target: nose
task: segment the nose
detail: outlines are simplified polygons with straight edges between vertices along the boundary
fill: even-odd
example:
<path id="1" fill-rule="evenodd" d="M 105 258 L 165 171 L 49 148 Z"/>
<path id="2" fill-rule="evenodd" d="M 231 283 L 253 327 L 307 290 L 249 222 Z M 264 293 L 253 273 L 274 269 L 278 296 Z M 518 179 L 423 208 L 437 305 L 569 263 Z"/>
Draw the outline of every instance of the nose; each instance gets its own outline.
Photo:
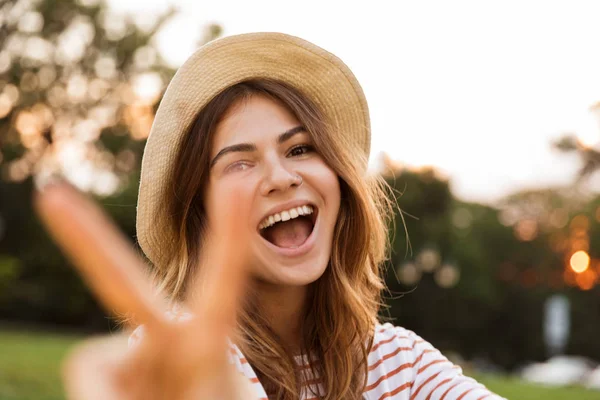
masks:
<path id="1" fill-rule="evenodd" d="M 300 186 L 302 182 L 302 178 L 294 172 L 287 169 L 285 165 L 283 165 L 281 161 L 278 160 L 267 163 L 262 181 L 260 190 L 262 195 L 266 196 L 276 192 L 283 192 L 287 190 L 291 187 Z"/>

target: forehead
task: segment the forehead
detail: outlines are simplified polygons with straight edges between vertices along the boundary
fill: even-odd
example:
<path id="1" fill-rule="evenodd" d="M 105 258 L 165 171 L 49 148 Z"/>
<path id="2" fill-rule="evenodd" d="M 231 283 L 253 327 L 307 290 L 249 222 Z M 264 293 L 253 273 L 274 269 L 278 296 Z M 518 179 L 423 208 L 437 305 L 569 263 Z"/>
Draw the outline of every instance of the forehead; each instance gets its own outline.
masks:
<path id="1" fill-rule="evenodd" d="M 225 146 L 240 143 L 259 143 L 263 141 L 270 141 L 289 129 L 299 125 L 299 121 L 286 106 L 268 97 L 260 95 L 252 95 L 251 97 L 237 101 L 227 111 L 217 126 L 213 141 L 213 153 Z"/>

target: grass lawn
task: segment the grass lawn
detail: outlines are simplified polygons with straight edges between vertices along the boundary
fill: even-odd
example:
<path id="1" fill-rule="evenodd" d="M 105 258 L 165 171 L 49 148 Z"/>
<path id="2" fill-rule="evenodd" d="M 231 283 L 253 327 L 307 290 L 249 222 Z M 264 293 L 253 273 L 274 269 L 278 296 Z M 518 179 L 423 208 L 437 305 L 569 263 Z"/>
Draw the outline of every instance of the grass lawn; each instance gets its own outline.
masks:
<path id="1" fill-rule="evenodd" d="M 70 347 L 81 338 L 75 336 L 9 331 L 0 331 L 0 400 L 54 400 L 63 399 L 60 380 L 60 362 Z M 517 379 L 502 377 L 484 375 L 475 377 L 490 389 L 509 399 L 522 400 L 600 400 L 600 391 L 590 391 L 579 388 L 570 388 L 552 389 L 526 383 Z"/>
<path id="2" fill-rule="evenodd" d="M 600 391 L 593 391 L 578 387 L 558 388 L 553 388 L 536 385 L 525 382 L 516 378 L 512 378 L 492 376 L 473 376 L 480 382 L 486 385 L 487 388 L 497 393 L 510 400 L 572 400 L 600 400 Z"/>
<path id="3" fill-rule="evenodd" d="M 0 400 L 55 400 L 64 399 L 60 378 L 60 361 L 67 352 L 71 345 L 77 342 L 80 338 L 60 335 L 11 331 L 0 331 Z"/>

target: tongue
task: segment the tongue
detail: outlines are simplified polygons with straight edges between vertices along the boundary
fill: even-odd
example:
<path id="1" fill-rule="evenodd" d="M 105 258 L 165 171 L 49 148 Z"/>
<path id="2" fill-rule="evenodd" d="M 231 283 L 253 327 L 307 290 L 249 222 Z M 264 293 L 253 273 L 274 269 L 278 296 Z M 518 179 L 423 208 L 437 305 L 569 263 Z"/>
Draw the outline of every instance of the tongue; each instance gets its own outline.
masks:
<path id="1" fill-rule="evenodd" d="M 265 233 L 265 238 L 278 247 L 287 248 L 291 248 L 298 247 L 303 244 L 311 233 L 312 225 L 310 221 L 302 217 L 300 217 L 295 219 L 284 222 L 280 222 L 267 229 Z"/>

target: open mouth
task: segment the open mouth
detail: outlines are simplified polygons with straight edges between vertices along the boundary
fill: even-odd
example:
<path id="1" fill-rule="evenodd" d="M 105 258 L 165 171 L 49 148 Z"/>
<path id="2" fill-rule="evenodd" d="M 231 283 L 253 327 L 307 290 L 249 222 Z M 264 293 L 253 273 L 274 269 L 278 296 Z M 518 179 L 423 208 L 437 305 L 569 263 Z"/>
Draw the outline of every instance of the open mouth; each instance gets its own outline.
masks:
<path id="1" fill-rule="evenodd" d="M 282 211 L 269 216 L 263 219 L 258 228 L 261 236 L 270 243 L 278 247 L 286 249 L 293 249 L 298 248 L 305 243 L 312 233 L 317 219 L 318 209 L 309 203 Z"/>

